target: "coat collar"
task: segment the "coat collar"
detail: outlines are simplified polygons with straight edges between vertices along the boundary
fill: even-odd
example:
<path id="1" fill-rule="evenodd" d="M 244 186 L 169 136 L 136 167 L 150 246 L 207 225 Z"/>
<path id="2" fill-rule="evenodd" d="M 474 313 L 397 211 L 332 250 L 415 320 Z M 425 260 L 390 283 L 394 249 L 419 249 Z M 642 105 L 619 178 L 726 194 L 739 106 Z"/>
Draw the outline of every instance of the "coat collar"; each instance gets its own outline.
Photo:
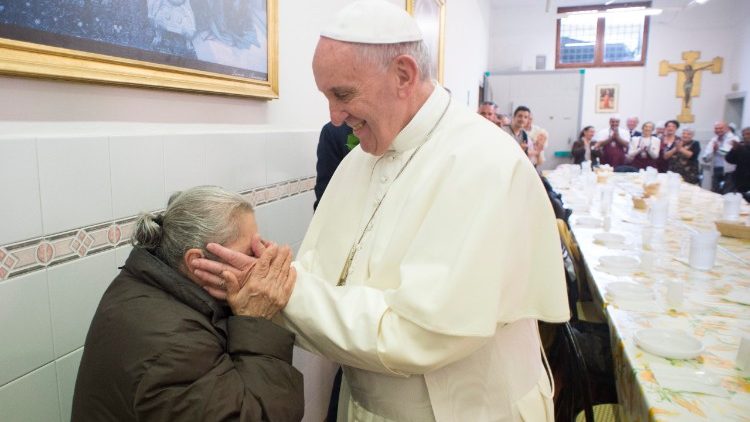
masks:
<path id="1" fill-rule="evenodd" d="M 178 300 L 211 319 L 215 323 L 228 317 L 231 313 L 227 305 L 213 298 L 203 288 L 163 262 L 155 255 L 140 247 L 134 247 L 123 268 L 137 279 L 146 284 L 153 286 L 170 294 Z"/>

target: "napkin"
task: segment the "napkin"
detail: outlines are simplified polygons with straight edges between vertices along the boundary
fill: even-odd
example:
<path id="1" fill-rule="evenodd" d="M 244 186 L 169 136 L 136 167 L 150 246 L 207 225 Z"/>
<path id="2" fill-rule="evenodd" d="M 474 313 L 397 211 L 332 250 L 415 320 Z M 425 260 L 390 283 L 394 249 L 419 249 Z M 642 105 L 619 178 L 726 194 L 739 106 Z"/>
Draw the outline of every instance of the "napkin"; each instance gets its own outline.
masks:
<path id="1" fill-rule="evenodd" d="M 745 305 L 750 305 L 750 292 L 744 291 L 746 292 L 740 291 L 733 291 L 722 298 L 727 301 Z"/>
<path id="2" fill-rule="evenodd" d="M 729 392 L 721 386 L 721 376 L 707 371 L 686 367 L 679 367 L 656 363 L 649 364 L 649 366 L 660 386 L 673 391 L 706 394 L 721 397 L 729 397 Z"/>

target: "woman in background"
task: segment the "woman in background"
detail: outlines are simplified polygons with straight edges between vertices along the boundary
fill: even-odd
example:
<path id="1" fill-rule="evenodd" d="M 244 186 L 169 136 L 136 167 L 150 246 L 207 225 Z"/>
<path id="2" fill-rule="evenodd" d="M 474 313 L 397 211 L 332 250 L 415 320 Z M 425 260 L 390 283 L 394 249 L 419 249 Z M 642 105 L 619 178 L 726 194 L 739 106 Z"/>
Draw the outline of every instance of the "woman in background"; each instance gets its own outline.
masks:
<path id="1" fill-rule="evenodd" d="M 657 161 L 657 167 L 659 172 L 666 172 L 669 168 L 671 159 L 676 152 L 676 142 L 680 140 L 676 133 L 680 126 L 679 122 L 675 120 L 670 120 L 665 123 L 661 144 L 661 150 L 659 158 Z"/>
<path id="2" fill-rule="evenodd" d="M 134 248 L 121 271 L 103 295 L 88 332 L 75 388 L 72 411 L 72 421 L 216 421 L 223 420 L 260 421 L 300 421 L 304 408 L 302 376 L 292 365 L 294 334 L 271 322 L 271 318 L 286 304 L 296 279 L 289 248 L 263 244 L 259 237 L 252 207 L 241 196 L 213 187 L 198 187 L 173 195 L 165 212 L 156 216 L 145 214 L 138 220 L 133 237 Z M 225 301 L 215 299 L 207 292 L 215 289 L 205 287 L 192 272 L 194 259 L 212 256 L 204 250 L 208 242 L 215 242 L 242 253 L 258 256 L 251 267 L 237 274 L 227 274 Z M 251 295 L 246 287 L 266 283 L 277 288 L 272 295 Z M 236 279 L 250 273 L 250 280 L 241 287 Z"/>
<path id="3" fill-rule="evenodd" d="M 654 123 L 649 121 L 642 124 L 642 135 L 633 137 L 630 142 L 629 149 L 626 157 L 626 161 L 631 166 L 637 169 L 644 169 L 650 166 L 656 168 L 656 162 L 659 157 L 661 141 L 657 137 L 653 135 L 654 127 Z"/>
<path id="4" fill-rule="evenodd" d="M 669 166 L 670 171 L 680 174 L 685 182 L 694 184 L 698 184 L 699 180 L 699 165 L 698 160 L 701 148 L 698 141 L 693 140 L 694 134 L 694 129 L 685 127 L 682 131 L 680 140 L 675 141 L 674 154 L 671 155 Z"/>
<path id="5" fill-rule="evenodd" d="M 579 164 L 585 161 L 592 161 L 592 140 L 596 132 L 594 126 L 585 126 L 580 133 L 578 140 L 573 143 L 571 152 L 574 164 Z"/>

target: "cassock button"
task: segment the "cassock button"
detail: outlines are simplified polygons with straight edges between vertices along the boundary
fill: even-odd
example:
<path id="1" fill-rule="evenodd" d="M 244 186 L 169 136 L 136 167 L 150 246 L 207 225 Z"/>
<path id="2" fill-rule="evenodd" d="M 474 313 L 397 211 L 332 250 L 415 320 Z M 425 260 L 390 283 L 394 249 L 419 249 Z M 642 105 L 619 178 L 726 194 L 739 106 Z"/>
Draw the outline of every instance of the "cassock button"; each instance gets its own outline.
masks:
<path id="1" fill-rule="evenodd" d="M 388 181 L 388 177 L 386 176 L 382 176 L 381 178 L 381 182 L 384 183 L 386 183 Z"/>

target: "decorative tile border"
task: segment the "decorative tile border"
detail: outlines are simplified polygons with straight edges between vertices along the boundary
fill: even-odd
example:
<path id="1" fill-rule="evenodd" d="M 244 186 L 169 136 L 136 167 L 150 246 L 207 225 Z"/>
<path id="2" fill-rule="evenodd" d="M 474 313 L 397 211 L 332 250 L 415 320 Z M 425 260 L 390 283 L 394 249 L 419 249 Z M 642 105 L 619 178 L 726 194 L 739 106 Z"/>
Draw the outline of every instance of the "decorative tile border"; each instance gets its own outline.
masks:
<path id="1" fill-rule="evenodd" d="M 118 247 L 129 242 L 138 216 L 131 217 L 80 228 L 11 244 L 0 246 L 0 281 L 11 278 Z M 313 190 L 315 185 L 315 177 L 296 179 L 240 192 L 243 197 L 254 206 L 262 205 Z"/>

